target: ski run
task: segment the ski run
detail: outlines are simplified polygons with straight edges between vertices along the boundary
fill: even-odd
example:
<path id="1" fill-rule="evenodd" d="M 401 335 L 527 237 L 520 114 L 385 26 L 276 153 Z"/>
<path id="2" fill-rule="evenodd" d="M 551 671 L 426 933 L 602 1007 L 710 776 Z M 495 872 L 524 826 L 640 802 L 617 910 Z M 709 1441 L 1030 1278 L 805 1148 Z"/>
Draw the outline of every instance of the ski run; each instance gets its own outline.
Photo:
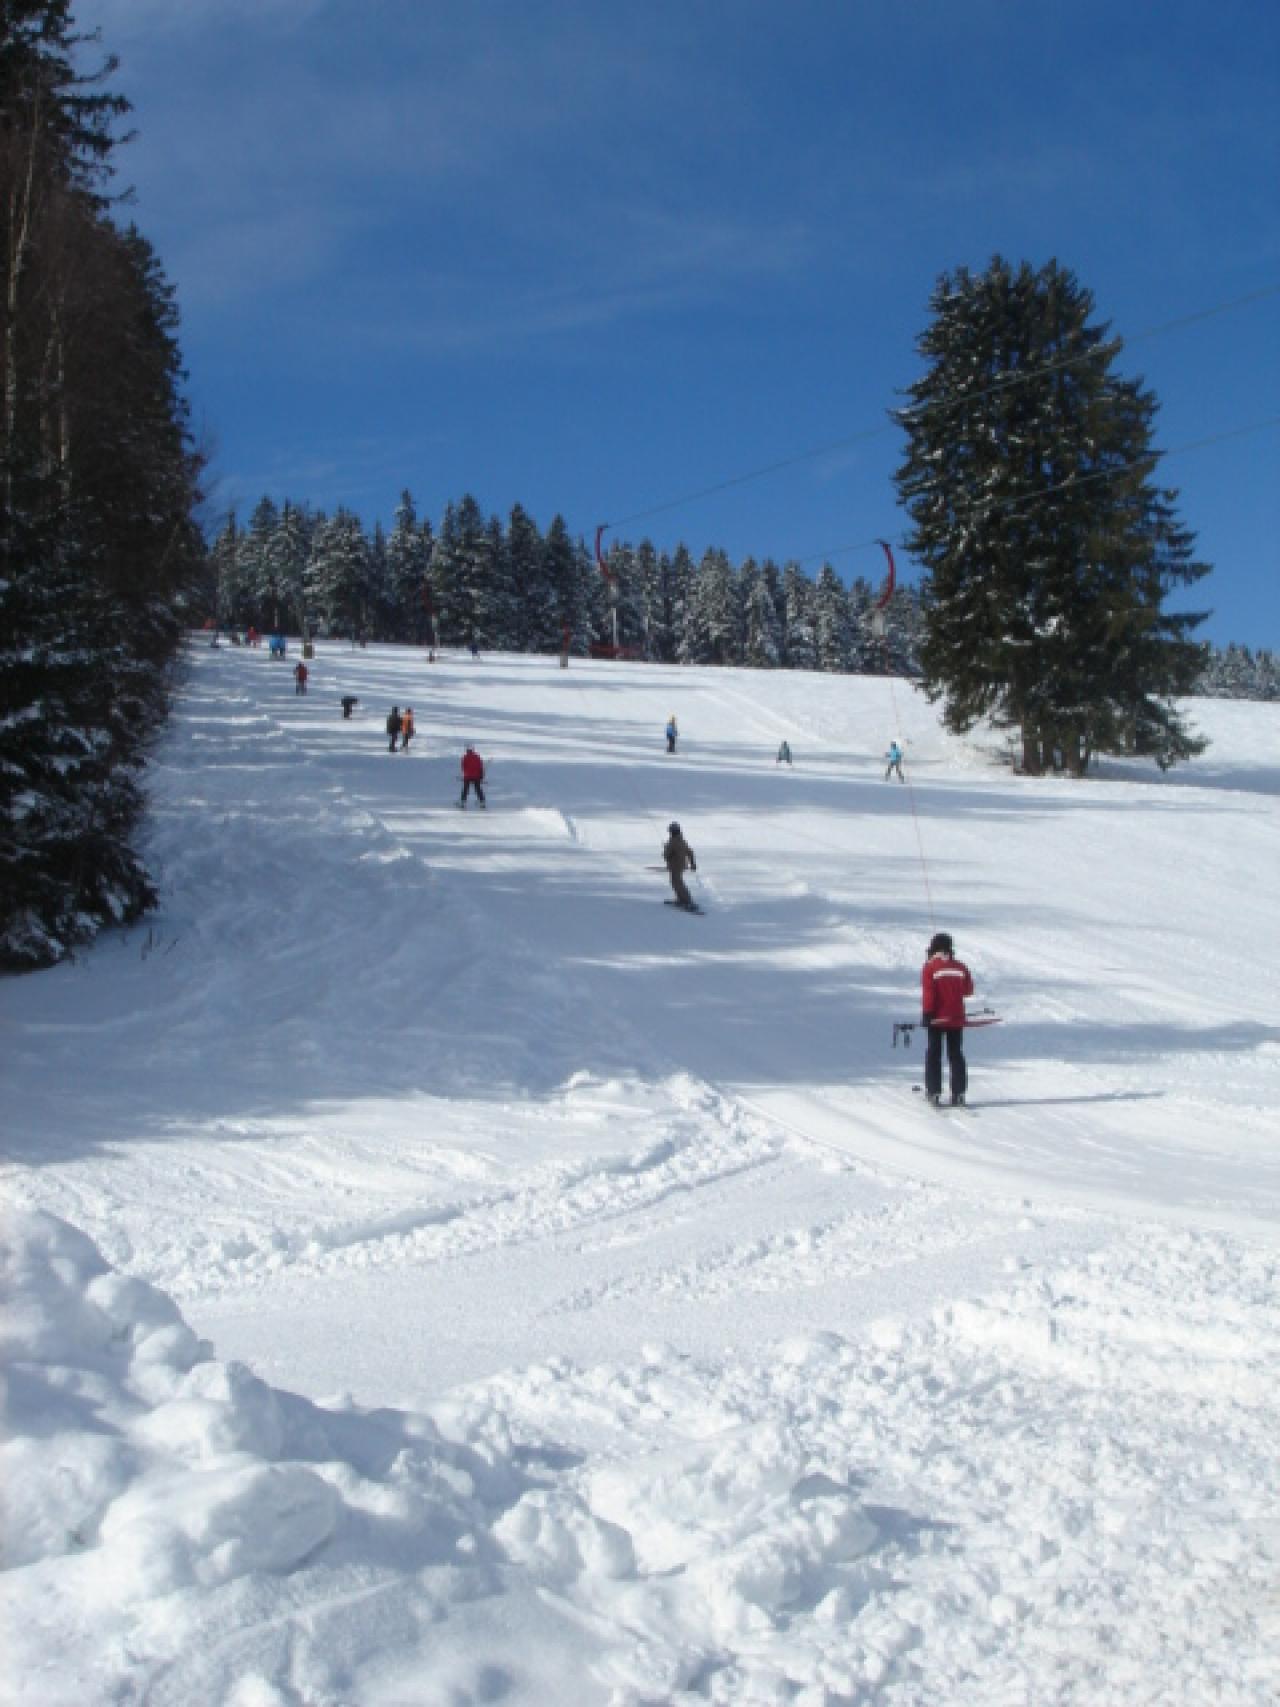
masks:
<path id="1" fill-rule="evenodd" d="M 1175 773 L 1109 760 L 1086 782 L 1015 777 L 997 732 L 957 739 L 902 681 L 485 655 L 481 660 L 320 642 L 306 695 L 264 651 L 191 644 L 175 715 L 152 760 L 146 852 L 163 890 L 159 912 L 56 970 L 0 983 L 5 1165 L 0 1700 L 40 1707 L 551 1707 L 787 1704 L 846 1707 L 1272 1707 L 1280 1697 L 1280 705 L 1192 701 L 1209 753 Z M 946 928 L 1002 1024 L 965 1034 L 975 1119 L 924 1106 L 922 1035 L 895 1051 L 893 1024 L 918 1020 L 920 967 L 933 929 Z M 672 918 L 660 849 L 674 818 L 697 853 L 697 926 Z M 485 757 L 487 811 L 457 811 L 464 745 Z M 389 754 L 383 722 L 392 704 L 416 711 L 413 749 Z M 909 786 L 884 781 L 884 749 L 897 737 Z"/>

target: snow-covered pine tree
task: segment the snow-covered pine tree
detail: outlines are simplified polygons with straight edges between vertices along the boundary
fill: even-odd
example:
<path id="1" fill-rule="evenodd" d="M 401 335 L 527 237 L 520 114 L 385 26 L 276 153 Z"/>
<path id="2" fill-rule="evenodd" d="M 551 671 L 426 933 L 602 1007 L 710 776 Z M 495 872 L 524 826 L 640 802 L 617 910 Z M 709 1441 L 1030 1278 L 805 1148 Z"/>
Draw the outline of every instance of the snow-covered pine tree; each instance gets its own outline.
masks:
<path id="1" fill-rule="evenodd" d="M 436 645 L 451 646 L 462 643 L 466 637 L 459 618 L 460 600 L 459 586 L 460 566 L 459 533 L 456 506 L 450 502 L 445 508 L 429 566 L 429 573 Z"/>
<path id="2" fill-rule="evenodd" d="M 310 632 L 304 596 L 304 575 L 310 552 L 310 525 L 307 515 L 295 504 L 285 499 L 281 508 L 277 526 L 268 544 L 269 577 L 278 613 L 277 622 L 290 631 L 296 630 L 306 640 Z"/>
<path id="3" fill-rule="evenodd" d="M 911 402 L 895 416 L 907 435 L 907 456 L 896 477 L 900 498 L 914 525 L 907 547 L 927 569 L 921 663 L 928 694 L 943 700 L 945 723 L 960 732 L 986 714 L 1019 727 L 1024 768 L 1039 772 L 1059 754 L 1068 771 L 1081 773 L 1094 752 L 1137 747 L 1169 764 L 1200 749 L 1177 715 L 1170 696 L 1189 690 L 1203 653 L 1189 636 L 1202 617 L 1168 613 L 1165 597 L 1208 572 L 1192 556 L 1192 537 L 1175 522 L 1171 494 L 1152 486 L 1155 399 L 1139 385 L 1112 372 L 1120 344 L 1090 322 L 1093 298 L 1056 260 L 1037 270 L 996 257 L 981 276 L 962 268 L 940 279 L 929 304 L 934 317 L 918 342 L 928 368 L 908 390 Z"/>
<path id="4" fill-rule="evenodd" d="M 427 637 L 427 609 L 423 596 L 427 572 L 427 538 L 419 521 L 411 493 L 406 489 L 401 494 L 386 548 L 388 586 L 391 605 L 394 638 L 420 645 Z"/>
<path id="5" fill-rule="evenodd" d="M 165 711 L 169 664 L 180 641 L 180 608 L 205 567 L 205 549 L 193 521 L 200 464 L 189 437 L 174 295 L 149 244 L 134 227 L 116 228 L 102 186 L 112 170 L 113 125 L 129 104 L 99 87 L 116 62 L 81 76 L 67 0 L 26 0 L 5 8 L 0 33 L 0 248 L 6 272 L 0 361 L 0 965 L 15 970 L 56 961 L 107 923 L 129 921 L 152 902 L 155 892 L 130 843 L 143 802 L 137 779 L 145 744 Z"/>
<path id="6" fill-rule="evenodd" d="M 240 538 L 238 566 L 240 591 L 245 605 L 243 621 L 265 631 L 279 631 L 288 614 L 275 583 L 271 547 L 279 522 L 279 511 L 275 502 L 265 494 L 254 507 L 247 530 Z"/>
<path id="7" fill-rule="evenodd" d="M 534 520 L 521 505 L 515 504 L 510 511 L 506 536 L 507 555 L 515 605 L 514 644 L 522 652 L 549 653 L 559 650 L 561 640 L 554 591 L 547 576 L 544 543 Z"/>
<path id="8" fill-rule="evenodd" d="M 678 654 L 680 663 L 728 665 L 737 662 L 736 645 L 740 624 L 736 576 L 727 554 L 718 548 L 709 548 L 704 554 L 693 582 Z"/>
<path id="9" fill-rule="evenodd" d="M 832 565 L 824 564 L 818 578 L 813 601 L 816 666 L 821 671 L 831 673 L 848 673 L 852 657 L 852 640 L 849 608 L 845 589 Z"/>
<path id="10" fill-rule="evenodd" d="M 239 555 L 241 534 L 237 524 L 236 513 L 233 508 L 229 513 L 211 548 L 211 561 L 214 569 L 216 592 L 216 623 L 223 627 L 240 626 L 240 610 L 244 603 L 239 578 Z"/>
<path id="11" fill-rule="evenodd" d="M 519 609 L 507 539 L 500 518 L 491 515 L 484 529 L 483 573 L 477 577 L 474 601 L 475 636 L 477 643 L 486 650 L 515 651 L 519 620 Z"/>
<path id="12" fill-rule="evenodd" d="M 851 671 L 860 674 L 876 674 L 884 668 L 884 654 L 880 636 L 874 631 L 873 616 L 876 595 L 869 581 L 864 576 L 857 576 L 851 581 L 847 593 L 851 642 Z"/>
<path id="13" fill-rule="evenodd" d="M 549 525 L 544 542 L 544 576 L 553 601 L 554 619 L 562 636 L 566 630 L 570 638 L 570 651 L 581 657 L 588 652 L 592 634 L 592 610 L 586 587 L 580 575 L 577 555 L 564 518 L 557 514 Z"/>
<path id="14" fill-rule="evenodd" d="M 652 542 L 645 538 L 634 550 L 634 567 L 640 636 L 636 643 L 645 659 L 656 659 L 661 656 L 663 621 L 663 569 L 661 560 Z"/>
<path id="15" fill-rule="evenodd" d="M 781 629 L 771 589 L 763 568 L 751 559 L 743 564 L 740 576 L 743 626 L 742 662 L 749 667 L 770 669 L 778 667 L 781 661 L 782 644 Z"/>
<path id="16" fill-rule="evenodd" d="M 368 603 L 368 545 L 359 518 L 342 506 L 332 516 L 318 524 L 313 535 L 311 556 L 308 562 L 305 579 L 308 606 L 316 612 L 320 626 L 330 635 L 345 635 L 355 641 L 363 631 Z"/>
<path id="17" fill-rule="evenodd" d="M 784 567 L 782 579 L 785 616 L 784 637 L 784 657 L 787 668 L 803 670 L 816 669 L 817 651 L 813 605 L 815 591 L 798 564 L 791 562 Z"/>
<path id="18" fill-rule="evenodd" d="M 696 572 L 692 558 L 686 546 L 681 541 L 670 555 L 667 566 L 665 595 L 668 612 L 667 625 L 670 636 L 670 658 L 673 662 L 681 657 L 686 626 L 693 597 Z"/>
<path id="19" fill-rule="evenodd" d="M 450 602 L 442 614 L 450 643 L 487 647 L 495 644 L 490 626 L 494 614 L 488 585 L 495 569 L 491 561 L 491 542 L 479 503 L 472 494 L 465 494 L 455 509 L 449 583 Z"/>

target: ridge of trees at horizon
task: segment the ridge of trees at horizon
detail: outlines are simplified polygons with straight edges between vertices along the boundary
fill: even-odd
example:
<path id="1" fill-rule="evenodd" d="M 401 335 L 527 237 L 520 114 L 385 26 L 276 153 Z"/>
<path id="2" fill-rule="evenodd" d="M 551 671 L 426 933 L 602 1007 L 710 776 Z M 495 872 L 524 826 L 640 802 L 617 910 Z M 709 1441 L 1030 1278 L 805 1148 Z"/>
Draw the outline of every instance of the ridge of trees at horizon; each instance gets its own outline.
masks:
<path id="1" fill-rule="evenodd" d="M 819 670 L 840 673 L 915 673 L 921 606 L 914 588 L 898 588 L 886 607 L 883 636 L 871 624 L 879 590 L 860 577 L 846 587 L 829 564 L 811 579 L 798 564 L 746 559 L 738 566 L 719 548 L 709 548 L 696 563 L 685 545 L 660 553 L 650 541 L 613 543 L 604 576 L 587 546 L 557 514 L 544 533 L 521 504 L 514 505 L 506 522 L 484 514 L 470 494 L 446 507 L 437 532 L 405 491 L 389 535 L 377 523 L 370 535 L 353 512 L 340 508 L 330 516 L 290 500 L 260 499 L 244 529 L 232 512 L 211 546 L 217 620 L 226 627 L 267 629 L 288 622 L 304 633 L 343 634 L 377 640 L 551 654 L 568 647 L 577 656 L 605 647 L 657 662 Z"/>
<path id="2" fill-rule="evenodd" d="M 498 561 L 495 583 L 507 596 L 477 598 L 475 619 L 445 592 L 445 560 L 433 568 L 438 536 L 405 491 L 389 537 L 377 523 L 370 535 L 352 512 L 341 508 L 331 516 L 290 500 L 261 499 L 243 529 L 232 511 L 211 547 L 217 621 L 230 628 L 290 626 L 300 632 L 340 634 L 411 644 L 464 645 L 474 636 L 484 650 L 559 652 L 568 625 L 574 654 L 613 644 L 613 594 L 582 538 L 572 539 L 558 515 L 544 536 L 520 504 L 513 507 L 507 527 L 492 516 L 477 530 L 478 507 L 471 497 L 447 507 L 441 537 L 472 535 L 476 548 L 468 555 L 451 546 L 448 563 L 466 554 L 471 588 Z M 765 668 L 795 668 L 919 677 L 923 616 L 919 589 L 899 585 L 888 605 L 883 639 L 872 630 L 870 616 L 881 590 L 862 577 L 842 588 L 847 610 L 842 620 L 834 570 L 826 568 L 815 583 L 796 567 L 748 558 L 736 567 L 711 549 L 696 564 L 685 546 L 661 553 L 644 541 L 615 543 L 606 558 L 617 585 L 618 643 L 629 654 L 659 662 L 706 662 Z M 1209 643 L 1191 694 L 1266 702 L 1280 699 L 1280 662 L 1271 650 Z M 713 589 L 728 604 L 728 622 L 683 625 L 678 613 L 710 603 Z M 506 631 L 496 640 L 484 624 L 491 612 L 507 609 Z M 690 600 L 704 569 L 711 581 Z M 717 633 L 726 636 L 719 656 L 714 655 Z"/>

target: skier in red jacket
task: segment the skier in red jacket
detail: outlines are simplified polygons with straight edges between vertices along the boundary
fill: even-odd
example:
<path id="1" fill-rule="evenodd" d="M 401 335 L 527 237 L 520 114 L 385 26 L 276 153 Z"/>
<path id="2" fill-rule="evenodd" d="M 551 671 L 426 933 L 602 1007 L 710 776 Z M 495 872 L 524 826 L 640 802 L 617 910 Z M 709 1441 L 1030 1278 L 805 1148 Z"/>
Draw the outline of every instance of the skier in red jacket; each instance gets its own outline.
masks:
<path id="1" fill-rule="evenodd" d="M 953 940 L 947 932 L 937 932 L 931 940 L 922 975 L 922 1022 L 926 1031 L 925 1087 L 928 1102 L 936 1108 L 941 1102 L 943 1045 L 945 1040 L 952 1105 L 963 1105 L 967 1088 L 967 1067 L 963 1050 L 963 1034 L 966 1021 L 965 998 L 975 993 L 972 977 L 967 966 L 955 958 Z"/>
<path id="2" fill-rule="evenodd" d="M 482 785 L 485 773 L 484 762 L 471 746 L 467 746 L 461 762 L 461 774 L 463 782 L 462 796 L 459 804 L 464 810 L 470 790 L 474 788 L 479 804 L 483 808 L 486 802 Z"/>

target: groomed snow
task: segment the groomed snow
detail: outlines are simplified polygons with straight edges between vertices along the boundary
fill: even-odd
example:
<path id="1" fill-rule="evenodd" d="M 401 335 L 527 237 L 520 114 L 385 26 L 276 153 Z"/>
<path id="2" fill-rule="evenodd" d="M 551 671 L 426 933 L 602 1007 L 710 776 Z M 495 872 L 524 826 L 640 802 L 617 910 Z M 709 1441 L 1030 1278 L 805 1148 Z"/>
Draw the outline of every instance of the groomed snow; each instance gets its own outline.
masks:
<path id="1" fill-rule="evenodd" d="M 1280 1193 L 1280 706 L 1194 702 L 1210 753 L 1171 776 L 1113 762 L 1086 783 L 1015 778 L 997 736 L 950 738 L 922 698 L 889 681 L 510 658 L 459 659 L 321 644 L 306 697 L 265 653 L 198 645 L 153 770 L 148 853 L 164 894 L 156 916 L 53 972 L 0 982 L 5 1164 L 0 1699 L 52 1706 L 409 1707 L 515 1704 L 1078 1707 L 1268 1704 L 1280 1699 L 1280 1303 L 1276 1232 Z M 921 952 L 934 926 L 949 928 L 1003 1024 L 969 1034 L 972 1114 L 922 1108 L 919 1047 L 893 1049 L 892 1022 L 917 1018 Z M 659 847 L 675 817 L 698 853 L 699 920 L 665 909 Z M 456 770 L 465 740 L 490 760 L 489 809 L 458 812 Z M 391 703 L 414 705 L 420 735 L 408 755 L 389 755 L 381 725 Z M 883 781 L 883 748 L 899 734 L 911 787 Z M 675 711 L 681 751 L 666 755 L 661 729 Z"/>

